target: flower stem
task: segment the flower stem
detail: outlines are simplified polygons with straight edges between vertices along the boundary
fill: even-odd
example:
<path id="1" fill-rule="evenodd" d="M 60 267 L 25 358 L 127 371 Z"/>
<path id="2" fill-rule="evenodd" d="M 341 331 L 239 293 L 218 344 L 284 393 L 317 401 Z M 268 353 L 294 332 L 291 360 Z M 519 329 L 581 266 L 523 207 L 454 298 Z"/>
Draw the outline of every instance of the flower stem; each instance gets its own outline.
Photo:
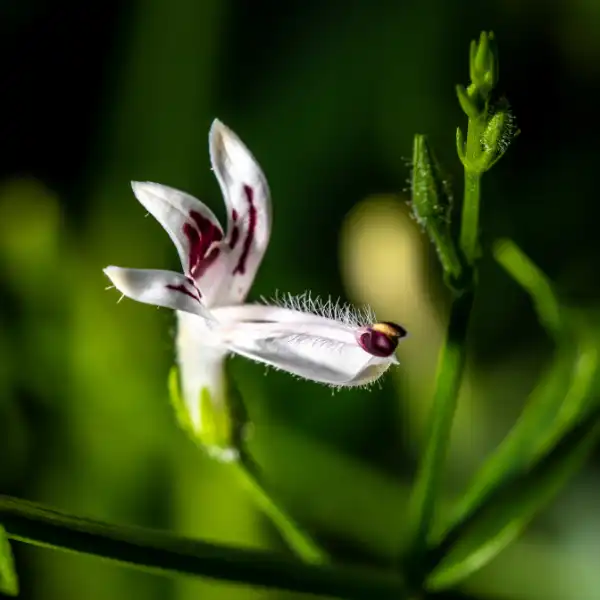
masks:
<path id="1" fill-rule="evenodd" d="M 165 532 L 132 527 L 117 526 L 65 514 L 52 509 L 13 498 L 0 496 L 0 519 L 9 537 L 14 540 L 43 547 L 98 556 L 128 566 L 152 572 L 187 574 L 276 589 L 349 599 L 379 598 L 401 600 L 407 598 L 406 586 L 398 575 L 378 572 L 357 568 L 348 569 L 311 565 L 291 560 L 269 552 L 235 548 L 174 536 Z"/>
<path id="2" fill-rule="evenodd" d="M 478 255 L 479 233 L 479 219 L 482 172 L 474 167 L 482 158 L 483 153 L 481 141 L 486 125 L 485 116 L 479 116 L 474 118 L 469 118 L 465 153 L 466 157 L 464 187 L 460 236 L 460 247 L 468 265 L 473 266 Z"/>
<path id="3" fill-rule="evenodd" d="M 241 449 L 239 460 L 235 465 L 244 485 L 252 495 L 260 508 L 269 517 L 291 549 L 303 560 L 310 563 L 326 563 L 330 560 L 328 556 L 316 543 L 286 512 L 270 493 L 266 490 L 261 470 L 257 463 L 245 449 Z"/>
<path id="4" fill-rule="evenodd" d="M 472 265 L 476 256 L 478 245 L 478 230 L 480 201 L 481 179 L 481 174 L 472 172 L 465 170 L 465 176 L 464 180 L 465 186 L 460 243 L 461 249 L 468 263 Z"/>
<path id="5" fill-rule="evenodd" d="M 447 335 L 441 350 L 437 370 L 431 417 L 425 450 L 418 472 L 412 499 L 412 527 L 407 559 L 409 563 L 407 573 L 411 573 L 412 585 L 421 586 L 426 570 L 424 559 L 434 523 L 436 504 L 440 495 L 447 451 L 466 359 L 466 338 L 474 296 L 476 277 L 476 263 L 479 256 L 479 222 L 482 174 L 492 166 L 494 158 L 500 155 L 499 144 L 502 122 L 490 130 L 488 109 L 490 92 L 497 79 L 497 55 L 492 47 L 493 35 L 483 32 L 479 42 L 471 43 L 470 62 L 471 85 L 467 89 L 457 85 L 458 100 L 469 120 L 465 143 L 460 127 L 457 132 L 457 150 L 465 171 L 463 199 L 461 210 L 461 224 L 458 243 L 463 264 L 459 289 L 453 289 L 453 293 Z"/>
<path id="6" fill-rule="evenodd" d="M 465 362 L 465 342 L 473 298 L 472 289 L 454 299 L 451 307 L 449 324 L 446 338 L 440 354 L 436 376 L 436 381 L 427 444 L 417 476 L 412 499 L 412 518 L 413 528 L 410 543 L 411 572 L 417 569 L 425 552 L 434 516 L 436 501 L 439 497 L 445 460 Z M 416 578 L 421 575 L 415 573 Z"/>

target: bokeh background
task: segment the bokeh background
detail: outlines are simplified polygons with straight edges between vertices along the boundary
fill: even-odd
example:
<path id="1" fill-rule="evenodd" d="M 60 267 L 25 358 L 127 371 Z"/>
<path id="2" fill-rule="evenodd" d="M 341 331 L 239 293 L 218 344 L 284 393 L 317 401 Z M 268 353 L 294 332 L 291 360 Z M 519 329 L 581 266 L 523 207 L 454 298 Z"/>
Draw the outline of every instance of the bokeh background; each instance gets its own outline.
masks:
<path id="1" fill-rule="evenodd" d="M 149 0 L 128 1 L 1 0 L 0 19 L 0 491 L 99 519 L 156 527 L 219 542 L 288 551 L 229 470 L 201 455 L 176 425 L 167 397 L 166 377 L 173 360 L 173 317 L 170 312 L 117 299 L 100 270 L 107 265 L 178 269 L 176 254 L 167 236 L 132 197 L 129 180 L 151 180 L 188 190 L 224 216 L 220 193 L 209 167 L 206 133 L 216 115 L 239 134 L 262 163 L 274 196 L 274 227 L 271 245 L 249 298 L 306 291 L 372 305 L 382 319 L 401 322 L 412 334 L 399 351 L 402 364 L 373 391 L 332 391 L 236 358 L 233 367 L 255 425 L 252 449 L 288 508 L 341 561 L 387 566 L 396 555 L 406 529 L 406 497 L 421 448 L 437 353 L 444 328 L 447 300 L 434 254 L 407 212 L 412 134 L 427 132 L 460 195 L 462 173 L 454 148 L 455 127 L 465 124 L 452 87 L 468 78 L 468 42 L 483 29 L 495 30 L 500 45 L 500 91 L 510 99 L 522 133 L 504 159 L 485 177 L 482 222 L 485 243 L 509 235 L 554 279 L 566 300 L 596 315 L 600 310 L 598 218 L 598 89 L 600 85 L 600 3 L 596 0 L 399 1 Z M 483 259 L 470 343 L 470 358 L 454 432 L 444 502 L 450 503 L 509 428 L 551 354 L 552 346 L 538 325 L 526 295 L 488 258 Z M 593 461 L 533 524 L 527 534 L 464 584 L 464 589 L 483 598 L 526 600 L 593 600 L 600 597 L 600 477 Z M 294 596 L 193 579 L 143 574 L 84 557 L 14 545 L 24 598 L 33 599 L 271 599 Z"/>

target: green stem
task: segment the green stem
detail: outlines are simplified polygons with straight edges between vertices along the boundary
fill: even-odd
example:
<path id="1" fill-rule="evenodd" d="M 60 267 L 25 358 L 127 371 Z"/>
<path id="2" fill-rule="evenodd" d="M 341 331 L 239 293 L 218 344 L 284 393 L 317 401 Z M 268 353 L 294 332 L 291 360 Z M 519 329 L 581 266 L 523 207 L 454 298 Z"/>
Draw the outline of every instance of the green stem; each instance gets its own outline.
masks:
<path id="1" fill-rule="evenodd" d="M 464 201 L 463 205 L 460 242 L 460 247 L 469 265 L 473 265 L 476 258 L 478 247 L 478 231 L 480 204 L 481 175 L 465 169 L 464 192 Z"/>
<path id="2" fill-rule="evenodd" d="M 451 308 L 447 337 L 441 351 L 437 370 L 434 397 L 431 412 L 432 416 L 427 444 L 417 477 L 412 499 L 412 521 L 414 528 L 412 535 L 410 552 L 411 560 L 418 564 L 425 551 L 433 520 L 436 501 L 440 494 L 441 482 L 450 434 L 465 362 L 465 341 L 473 298 L 472 291 L 468 291 L 454 299 Z"/>
<path id="3" fill-rule="evenodd" d="M 375 598 L 402 600 L 407 597 L 406 586 L 397 574 L 381 573 L 358 568 L 337 568 L 305 564 L 268 552 L 230 547 L 173 536 L 165 532 L 132 527 L 117 526 L 65 514 L 51 509 L 12 498 L 0 496 L 0 519 L 9 537 L 14 540 L 43 547 L 93 555 L 146 571 L 194 575 L 269 588 L 356 600 Z"/>
<path id="4" fill-rule="evenodd" d="M 485 111 L 484 115 L 474 118 L 469 118 L 465 154 L 466 158 L 465 165 L 464 196 L 462 210 L 462 218 L 460 236 L 460 247 L 467 262 L 471 267 L 475 263 L 478 253 L 479 219 L 482 170 L 477 166 L 483 157 L 481 141 L 486 125 Z"/>
<path id="5" fill-rule="evenodd" d="M 329 557 L 316 543 L 286 512 L 266 489 L 260 468 L 249 453 L 241 449 L 239 461 L 235 464 L 245 486 L 253 496 L 257 504 L 270 519 L 277 528 L 285 541 L 296 554 L 305 561 L 311 563 L 329 563 Z"/>

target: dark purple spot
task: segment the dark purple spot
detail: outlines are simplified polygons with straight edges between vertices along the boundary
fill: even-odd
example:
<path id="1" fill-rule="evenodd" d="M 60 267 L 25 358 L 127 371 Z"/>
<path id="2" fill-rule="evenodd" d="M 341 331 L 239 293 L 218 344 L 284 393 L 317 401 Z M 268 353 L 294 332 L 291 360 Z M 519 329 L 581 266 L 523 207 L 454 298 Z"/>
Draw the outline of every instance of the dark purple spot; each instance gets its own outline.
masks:
<path id="1" fill-rule="evenodd" d="M 252 188 L 248 185 L 244 185 L 243 188 L 248 204 L 248 221 L 246 235 L 243 242 L 242 252 L 236 266 L 233 271 L 233 274 L 245 274 L 246 263 L 254 238 L 257 222 L 257 211 L 254 202 L 254 193 Z"/>
<path id="2" fill-rule="evenodd" d="M 230 249 L 234 249 L 239 239 L 239 228 L 235 225 L 234 225 L 231 232 L 231 236 L 229 241 L 229 245 Z"/>
<path id="3" fill-rule="evenodd" d="M 218 242 L 222 240 L 222 234 L 218 227 L 213 224 L 210 220 L 196 211 L 189 211 L 189 217 L 192 222 L 186 222 L 183 227 L 183 233 L 187 237 L 189 245 L 189 260 L 188 269 L 189 275 L 195 279 L 200 278 L 218 257 L 219 253 L 219 248 L 214 248 L 208 253 L 209 248 L 214 242 Z"/>
<path id="4" fill-rule="evenodd" d="M 378 357 L 387 357 L 393 354 L 398 344 L 398 338 L 389 336 L 384 333 L 376 331 L 369 327 L 365 332 L 359 335 L 358 340 L 360 346 L 368 353 Z"/>
<path id="5" fill-rule="evenodd" d="M 200 302 L 200 294 L 199 290 L 194 290 L 197 292 L 197 296 L 188 290 L 183 284 L 177 285 L 171 285 L 169 284 L 165 286 L 168 289 L 179 292 L 189 297 L 198 302 Z"/>
<path id="6" fill-rule="evenodd" d="M 236 210 L 234 208 L 232 211 L 232 219 L 235 223 L 236 222 L 238 218 L 238 214 Z"/>

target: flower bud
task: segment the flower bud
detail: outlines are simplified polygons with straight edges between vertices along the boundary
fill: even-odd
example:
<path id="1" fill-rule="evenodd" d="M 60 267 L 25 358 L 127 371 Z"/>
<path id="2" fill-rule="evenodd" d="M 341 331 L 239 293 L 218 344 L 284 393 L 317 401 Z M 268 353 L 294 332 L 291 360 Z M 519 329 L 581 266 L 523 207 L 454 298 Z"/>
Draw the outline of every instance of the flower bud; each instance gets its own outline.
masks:
<path id="1" fill-rule="evenodd" d="M 493 32 L 482 32 L 478 41 L 472 41 L 470 51 L 470 76 L 472 83 L 483 98 L 487 98 L 492 90 L 496 85 L 498 80 L 498 54 Z"/>
<path id="2" fill-rule="evenodd" d="M 450 216 L 452 205 L 452 193 L 447 181 L 443 176 L 439 165 L 424 135 L 417 134 L 414 139 L 413 154 L 413 165 L 411 185 L 412 189 L 412 203 L 413 213 L 417 221 L 424 227 L 435 246 L 445 272 L 451 279 L 459 278 L 461 267 L 450 231 Z"/>

